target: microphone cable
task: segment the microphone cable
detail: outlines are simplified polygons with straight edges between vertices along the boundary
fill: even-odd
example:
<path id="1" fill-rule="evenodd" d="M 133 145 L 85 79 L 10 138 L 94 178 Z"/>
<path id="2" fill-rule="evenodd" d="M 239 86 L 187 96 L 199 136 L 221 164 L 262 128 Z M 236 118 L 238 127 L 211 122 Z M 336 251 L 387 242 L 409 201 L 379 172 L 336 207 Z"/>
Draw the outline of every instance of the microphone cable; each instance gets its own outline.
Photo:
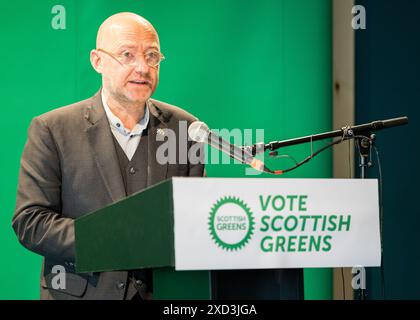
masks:
<path id="1" fill-rule="evenodd" d="M 380 221 L 380 232 L 381 254 L 381 265 L 380 269 L 381 285 L 381 292 L 383 300 L 384 300 L 386 299 L 385 282 L 384 257 L 383 244 L 384 239 L 383 234 L 384 221 L 383 198 L 383 180 L 381 164 L 379 155 L 379 151 L 375 145 L 373 145 L 373 147 L 375 151 L 376 156 L 378 165 L 379 185 L 379 199 Z"/>

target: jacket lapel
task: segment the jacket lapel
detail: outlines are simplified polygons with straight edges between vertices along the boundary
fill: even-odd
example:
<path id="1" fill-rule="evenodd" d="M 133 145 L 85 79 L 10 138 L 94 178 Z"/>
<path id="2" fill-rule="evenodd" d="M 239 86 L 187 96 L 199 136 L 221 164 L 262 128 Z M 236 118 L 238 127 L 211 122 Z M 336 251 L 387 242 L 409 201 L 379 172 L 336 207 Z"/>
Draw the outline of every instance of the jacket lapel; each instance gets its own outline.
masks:
<path id="1" fill-rule="evenodd" d="M 157 151 L 160 146 L 166 142 L 164 141 L 158 141 L 157 136 L 158 135 L 162 134 L 164 129 L 167 128 L 167 123 L 168 119 L 166 119 L 160 109 L 157 108 L 149 98 L 147 103 L 150 113 L 150 128 L 148 134 L 148 171 L 147 186 L 151 186 L 157 183 L 166 179 L 167 175 L 168 167 L 168 163 L 161 164 L 156 160 Z"/>
<path id="2" fill-rule="evenodd" d="M 100 91 L 92 98 L 92 102 L 87 108 L 84 116 L 87 122 L 86 134 L 98 168 L 107 190 L 113 202 L 117 201 L 125 197 L 126 195 L 118 160 L 109 124 L 102 102 Z"/>

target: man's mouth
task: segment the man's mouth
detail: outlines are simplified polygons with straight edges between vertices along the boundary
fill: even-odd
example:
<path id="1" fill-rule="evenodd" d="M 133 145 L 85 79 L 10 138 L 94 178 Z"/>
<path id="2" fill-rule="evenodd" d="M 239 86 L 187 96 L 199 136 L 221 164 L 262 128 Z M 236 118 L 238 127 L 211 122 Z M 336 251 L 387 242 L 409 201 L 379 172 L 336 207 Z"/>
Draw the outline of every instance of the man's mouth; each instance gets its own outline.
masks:
<path id="1" fill-rule="evenodd" d="M 132 80 L 128 82 L 131 83 L 139 85 L 149 85 L 149 81 L 145 80 Z"/>

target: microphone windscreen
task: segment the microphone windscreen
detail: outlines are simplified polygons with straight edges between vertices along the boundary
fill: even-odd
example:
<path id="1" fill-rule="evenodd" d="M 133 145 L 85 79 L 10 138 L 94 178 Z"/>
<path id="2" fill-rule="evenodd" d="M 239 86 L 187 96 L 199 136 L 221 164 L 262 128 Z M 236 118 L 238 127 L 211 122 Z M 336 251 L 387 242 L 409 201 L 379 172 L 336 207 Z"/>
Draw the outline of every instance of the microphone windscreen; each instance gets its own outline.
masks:
<path id="1" fill-rule="evenodd" d="M 191 140 L 198 142 L 207 142 L 209 133 L 209 129 L 207 125 L 203 122 L 199 121 L 192 122 L 188 129 L 188 134 Z"/>

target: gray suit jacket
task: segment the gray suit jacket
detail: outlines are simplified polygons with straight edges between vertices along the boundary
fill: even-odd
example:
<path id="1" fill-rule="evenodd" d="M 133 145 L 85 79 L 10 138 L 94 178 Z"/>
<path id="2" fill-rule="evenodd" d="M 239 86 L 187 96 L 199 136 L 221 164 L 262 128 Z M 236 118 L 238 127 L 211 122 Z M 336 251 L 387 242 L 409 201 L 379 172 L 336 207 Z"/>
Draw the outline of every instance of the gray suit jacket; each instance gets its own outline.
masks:
<path id="1" fill-rule="evenodd" d="M 28 249 L 44 257 L 41 279 L 41 299 L 123 299 L 128 272 L 123 271 L 82 274 L 75 273 L 75 250 L 74 219 L 101 208 L 121 199 L 126 196 L 110 127 L 102 104 L 100 91 L 94 97 L 71 105 L 54 110 L 33 119 L 28 132 L 28 138 L 21 159 L 16 208 L 12 224 L 19 241 Z M 172 164 L 160 165 L 156 159 L 156 150 L 163 142 L 157 141 L 156 136 L 159 128 L 169 128 L 178 133 L 179 120 L 184 120 L 189 123 L 197 119 L 182 109 L 151 99 L 148 103 L 150 114 L 148 138 L 148 150 L 147 187 L 173 176 L 202 176 L 204 172 L 204 164 Z M 51 281 L 56 274 L 51 272 L 54 265 L 64 266 L 66 270 L 66 289 L 53 289 Z M 188 141 L 187 148 L 191 147 L 192 143 Z M 138 251 L 141 253 L 141 243 Z M 177 157 L 179 148 L 177 144 Z"/>

